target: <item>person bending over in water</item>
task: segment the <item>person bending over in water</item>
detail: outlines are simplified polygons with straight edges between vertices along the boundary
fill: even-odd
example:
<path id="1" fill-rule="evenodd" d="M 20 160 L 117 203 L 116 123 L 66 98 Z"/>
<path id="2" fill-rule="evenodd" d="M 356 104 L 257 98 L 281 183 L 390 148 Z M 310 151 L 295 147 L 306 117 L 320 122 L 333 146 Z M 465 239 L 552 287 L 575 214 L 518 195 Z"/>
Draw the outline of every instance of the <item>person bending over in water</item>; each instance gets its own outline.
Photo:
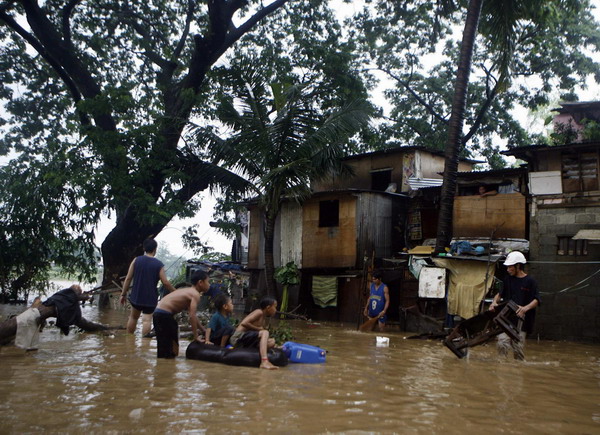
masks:
<path id="1" fill-rule="evenodd" d="M 275 341 L 269 337 L 269 332 L 264 328 L 264 324 L 266 317 L 271 317 L 276 314 L 277 304 L 277 300 L 267 296 L 262 299 L 260 303 L 260 308 L 253 311 L 243 319 L 230 339 L 231 345 L 235 347 L 248 347 L 259 348 L 261 360 L 260 368 L 273 370 L 279 368 L 269 362 L 267 355 L 268 349 L 275 347 Z"/>
<path id="2" fill-rule="evenodd" d="M 189 312 L 189 316 L 194 340 L 198 340 L 198 329 L 204 330 L 199 321 L 196 315 L 196 310 L 201 294 L 207 292 L 210 286 L 208 275 L 206 272 L 200 271 L 193 274 L 191 278 L 192 287 L 178 289 L 170 293 L 160 300 L 153 314 L 153 321 L 156 334 L 157 344 L 157 358 L 174 358 L 179 354 L 178 331 L 178 325 L 174 316 L 187 308 Z"/>

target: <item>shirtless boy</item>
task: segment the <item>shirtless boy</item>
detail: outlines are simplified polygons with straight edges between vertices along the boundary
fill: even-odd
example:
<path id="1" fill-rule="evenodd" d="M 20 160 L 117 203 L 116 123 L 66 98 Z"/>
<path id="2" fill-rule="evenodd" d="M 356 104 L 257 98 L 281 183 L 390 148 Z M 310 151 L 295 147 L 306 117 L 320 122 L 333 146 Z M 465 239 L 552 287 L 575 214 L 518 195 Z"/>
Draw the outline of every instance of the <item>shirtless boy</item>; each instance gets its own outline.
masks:
<path id="1" fill-rule="evenodd" d="M 208 275 L 206 272 L 200 271 L 193 274 L 191 278 L 192 287 L 181 288 L 170 293 L 161 299 L 156 308 L 153 315 L 153 320 L 157 341 L 157 358 L 174 358 L 179 354 L 178 333 L 178 325 L 174 316 L 187 308 L 189 312 L 189 316 L 194 340 L 198 340 L 198 330 L 203 328 L 199 323 L 196 313 L 197 307 L 201 294 L 207 292 L 210 286 Z"/>
<path id="2" fill-rule="evenodd" d="M 260 368 L 272 370 L 279 368 L 269 362 L 267 355 L 267 349 L 275 347 L 275 341 L 269 338 L 269 332 L 264 328 L 264 324 L 266 317 L 271 317 L 276 314 L 277 301 L 270 297 L 264 297 L 260 303 L 260 308 L 253 311 L 243 319 L 230 339 L 230 343 L 235 347 L 258 347 L 259 349 L 261 360 Z"/>

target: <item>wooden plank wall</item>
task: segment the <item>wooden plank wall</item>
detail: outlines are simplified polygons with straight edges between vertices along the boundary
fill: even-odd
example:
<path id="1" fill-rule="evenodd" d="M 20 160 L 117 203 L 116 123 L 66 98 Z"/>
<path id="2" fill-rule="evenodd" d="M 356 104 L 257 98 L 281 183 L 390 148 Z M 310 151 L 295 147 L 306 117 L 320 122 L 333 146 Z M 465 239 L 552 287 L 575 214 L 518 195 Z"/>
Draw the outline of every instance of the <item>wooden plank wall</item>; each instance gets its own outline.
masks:
<path id="1" fill-rule="evenodd" d="M 361 193 L 357 207 L 358 245 L 358 249 L 361 256 L 367 256 L 371 257 L 374 253 L 376 258 L 381 258 L 391 256 L 392 233 L 392 200 L 388 197 L 377 194 L 369 193 Z M 362 266 L 362 260 L 355 266 L 361 268 Z"/>
<path id="2" fill-rule="evenodd" d="M 248 268 L 255 269 L 262 267 L 264 263 L 263 256 L 264 258 L 264 241 L 262 227 L 262 215 L 258 207 L 254 207 L 250 209 L 249 228 L 249 241 L 248 264 Z"/>
<path id="3" fill-rule="evenodd" d="M 279 218 L 280 222 L 281 260 L 281 265 L 285 265 L 289 262 L 294 262 L 298 268 L 302 268 L 302 235 L 303 231 L 302 222 L 303 211 L 302 206 L 295 202 L 288 202 L 283 204 L 281 210 Z"/>
<path id="4" fill-rule="evenodd" d="M 501 194 L 482 198 L 477 195 L 469 196 L 457 196 L 454 201 L 453 222 L 453 237 L 489 237 L 494 229 L 499 226 L 493 238 L 526 238 L 526 197 L 519 193 Z"/>
<path id="5" fill-rule="evenodd" d="M 336 195 L 320 197 L 316 200 L 311 200 L 304 203 L 302 242 L 302 268 L 354 267 L 356 263 L 356 198 L 352 196 L 341 197 Z M 319 200 L 334 200 L 339 200 L 339 227 L 319 227 Z"/>

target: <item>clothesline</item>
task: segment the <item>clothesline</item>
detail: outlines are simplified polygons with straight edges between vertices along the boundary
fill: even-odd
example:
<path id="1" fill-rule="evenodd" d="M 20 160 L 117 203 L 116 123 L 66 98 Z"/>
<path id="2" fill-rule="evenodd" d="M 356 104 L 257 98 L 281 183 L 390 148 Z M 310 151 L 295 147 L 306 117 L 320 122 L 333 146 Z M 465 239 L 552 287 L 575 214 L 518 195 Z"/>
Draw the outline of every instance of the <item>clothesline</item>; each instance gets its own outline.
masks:
<path id="1" fill-rule="evenodd" d="M 571 291 L 575 291 L 580 290 L 589 286 L 589 284 L 579 287 L 578 286 L 588 280 L 599 273 L 600 273 L 600 269 L 597 270 L 597 271 L 582 280 L 575 284 L 571 286 L 565 288 L 557 292 L 539 292 L 542 294 L 557 294 L 566 292 Z"/>

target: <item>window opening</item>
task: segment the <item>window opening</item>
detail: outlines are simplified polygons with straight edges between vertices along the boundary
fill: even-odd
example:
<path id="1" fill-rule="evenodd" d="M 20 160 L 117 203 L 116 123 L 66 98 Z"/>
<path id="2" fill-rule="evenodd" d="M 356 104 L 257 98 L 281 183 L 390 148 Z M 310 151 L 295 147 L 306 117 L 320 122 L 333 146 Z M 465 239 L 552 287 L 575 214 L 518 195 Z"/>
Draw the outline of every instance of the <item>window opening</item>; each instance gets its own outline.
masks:
<path id="1" fill-rule="evenodd" d="M 378 191 L 386 191 L 391 182 L 391 177 L 392 171 L 390 168 L 385 170 L 380 170 L 371 172 L 371 190 Z"/>
<path id="2" fill-rule="evenodd" d="M 319 227 L 335 227 L 339 226 L 339 200 L 328 200 L 324 201 L 319 201 Z"/>
<path id="3" fill-rule="evenodd" d="M 587 247 L 587 240 L 581 239 L 577 240 L 573 240 L 572 236 L 557 236 L 558 242 L 558 246 L 557 255 L 564 256 L 585 256 L 588 254 Z"/>

